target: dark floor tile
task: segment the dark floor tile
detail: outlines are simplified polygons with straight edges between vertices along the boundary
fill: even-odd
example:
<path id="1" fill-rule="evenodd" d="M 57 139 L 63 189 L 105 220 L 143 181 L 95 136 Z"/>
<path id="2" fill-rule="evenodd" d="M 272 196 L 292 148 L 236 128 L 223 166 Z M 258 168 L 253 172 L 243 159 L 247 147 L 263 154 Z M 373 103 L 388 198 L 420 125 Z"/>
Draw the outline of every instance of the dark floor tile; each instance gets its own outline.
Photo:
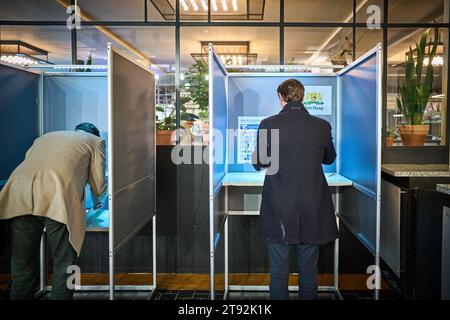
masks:
<path id="1" fill-rule="evenodd" d="M 159 295 L 159 299 L 157 300 L 176 300 L 177 294 L 171 293 L 164 293 Z"/>
<path id="2" fill-rule="evenodd" d="M 182 299 L 190 298 L 192 299 L 194 295 L 194 291 L 182 290 L 178 292 L 177 299 L 181 299 L 184 298 Z"/>

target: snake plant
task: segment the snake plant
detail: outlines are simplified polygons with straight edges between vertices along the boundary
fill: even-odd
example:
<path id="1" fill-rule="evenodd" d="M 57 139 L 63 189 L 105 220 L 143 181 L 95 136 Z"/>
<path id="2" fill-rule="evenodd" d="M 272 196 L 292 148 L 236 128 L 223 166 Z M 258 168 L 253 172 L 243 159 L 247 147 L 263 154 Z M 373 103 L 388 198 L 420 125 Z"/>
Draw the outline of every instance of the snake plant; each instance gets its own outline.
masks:
<path id="1" fill-rule="evenodd" d="M 418 125 L 423 124 L 424 118 L 424 114 L 431 92 L 433 84 L 433 68 L 432 61 L 436 54 L 439 40 L 439 29 L 435 28 L 434 40 L 429 39 L 432 45 L 431 49 L 428 53 L 428 62 L 425 74 L 423 73 L 424 69 L 424 62 L 426 55 L 426 48 L 428 44 L 428 39 L 430 31 L 429 29 L 424 32 L 419 43 L 415 42 L 417 55 L 416 59 L 414 59 L 412 47 L 410 46 L 406 59 L 405 82 L 399 87 L 400 99 L 397 97 L 397 107 L 403 115 L 408 125 Z"/>

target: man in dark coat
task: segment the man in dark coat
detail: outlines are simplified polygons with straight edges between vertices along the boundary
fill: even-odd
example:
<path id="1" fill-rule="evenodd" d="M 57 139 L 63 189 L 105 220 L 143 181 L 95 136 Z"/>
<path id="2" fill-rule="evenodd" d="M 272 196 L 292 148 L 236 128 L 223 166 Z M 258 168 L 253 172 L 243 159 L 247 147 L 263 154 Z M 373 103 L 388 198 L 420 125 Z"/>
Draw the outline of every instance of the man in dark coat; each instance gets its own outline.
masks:
<path id="1" fill-rule="evenodd" d="M 258 139 L 252 162 L 256 170 L 267 169 L 263 190 L 259 222 L 259 234 L 267 241 L 271 274 L 270 290 L 272 299 L 288 299 L 289 255 L 291 247 L 296 246 L 299 268 L 299 298 L 310 300 L 317 298 L 317 265 L 320 245 L 334 241 L 338 236 L 338 232 L 334 208 L 330 191 L 321 164 L 332 164 L 337 156 L 333 143 L 330 124 L 324 120 L 310 115 L 303 105 L 304 87 L 298 80 L 291 79 L 283 82 L 277 89 L 282 109 L 280 113 L 263 120 L 258 128 Z"/>

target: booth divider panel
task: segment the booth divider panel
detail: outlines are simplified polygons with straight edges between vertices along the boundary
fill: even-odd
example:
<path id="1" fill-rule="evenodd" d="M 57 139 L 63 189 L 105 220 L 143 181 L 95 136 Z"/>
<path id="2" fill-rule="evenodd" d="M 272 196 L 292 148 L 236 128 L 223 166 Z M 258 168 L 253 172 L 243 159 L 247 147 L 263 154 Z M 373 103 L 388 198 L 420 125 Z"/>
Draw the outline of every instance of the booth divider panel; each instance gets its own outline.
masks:
<path id="1" fill-rule="evenodd" d="M 44 119 L 44 133 L 62 130 L 74 130 L 76 125 L 83 122 L 89 122 L 97 126 L 103 139 L 107 139 L 107 131 L 108 127 L 107 120 L 108 105 L 107 84 L 107 80 L 106 76 L 97 76 L 54 75 L 44 74 L 44 101 L 43 105 Z"/>
<path id="2" fill-rule="evenodd" d="M 152 218 L 156 211 L 155 198 L 155 166 L 156 162 L 155 147 L 155 80 L 153 75 L 112 49 L 109 75 L 112 84 L 111 89 L 111 116 L 113 125 L 112 130 L 113 147 L 112 152 L 113 165 L 112 169 L 113 189 L 113 219 L 114 247 L 115 251 L 124 244 Z"/>
<path id="3" fill-rule="evenodd" d="M 0 190 L 2 186 L 2 180 L 6 182 L 13 170 L 24 160 L 26 152 L 33 142 L 39 135 L 39 114 L 38 101 L 39 75 L 12 67 L 0 64 L 0 133 L 1 137 L 0 142 Z"/>
<path id="4" fill-rule="evenodd" d="M 92 76 L 88 72 L 84 75 L 76 75 L 70 72 L 65 74 L 43 74 L 43 133 L 55 131 L 74 130 L 77 125 L 84 122 L 88 122 L 93 124 L 99 129 L 101 138 L 105 140 L 106 150 L 106 154 L 108 154 L 108 93 L 106 72 L 105 75 Z M 92 209 L 93 205 L 89 184 L 85 189 L 85 195 L 86 209 Z M 88 227 L 96 227 L 100 224 L 94 218 Z M 110 208 L 106 200 L 102 208 L 103 212 Z M 90 211 L 90 217 L 97 217 L 99 212 Z M 108 173 L 108 157 L 106 157 L 106 168 Z M 105 224 L 102 221 L 100 225 Z"/>
<path id="5" fill-rule="evenodd" d="M 372 56 L 341 76 L 342 101 L 341 116 L 341 168 L 340 173 L 375 195 L 377 191 L 377 152 L 378 148 L 377 115 L 377 74 L 376 55 Z"/>
<path id="6" fill-rule="evenodd" d="M 227 99 L 226 86 L 227 76 L 223 71 L 217 60 L 218 59 L 214 54 L 214 62 L 212 66 L 213 82 L 212 80 L 213 102 L 212 114 L 214 130 L 213 135 L 213 168 L 213 188 L 216 189 L 226 172 L 226 148 L 227 126 Z"/>
<path id="7" fill-rule="evenodd" d="M 220 192 L 221 182 L 226 172 L 227 118 L 227 76 L 218 58 L 212 50 L 211 52 L 209 71 L 210 81 L 210 147 L 212 150 L 212 159 L 210 159 L 210 201 L 212 201 L 210 208 L 210 219 L 213 219 L 213 231 L 215 242 L 214 248 L 216 247 L 219 235 L 224 224 L 225 218 L 223 207 L 220 203 L 222 202 L 222 193 Z"/>
<path id="8" fill-rule="evenodd" d="M 380 101 L 378 95 L 380 66 L 377 66 L 378 57 L 377 51 L 360 61 L 340 76 L 341 96 L 341 140 L 339 158 L 340 156 L 340 174 L 346 177 L 354 182 L 354 187 L 350 190 L 343 191 L 341 195 L 341 206 L 340 213 L 344 221 L 352 231 L 372 253 L 376 252 L 377 225 L 378 191 L 379 176 L 378 155 L 380 145 L 378 127 L 378 110 Z"/>
<path id="9" fill-rule="evenodd" d="M 293 78 L 298 80 L 303 83 L 306 87 L 331 87 L 331 112 L 327 115 L 316 115 L 326 120 L 331 124 L 333 131 L 333 137 L 336 137 L 337 81 L 336 76 L 282 76 L 278 75 L 258 76 L 237 76 L 229 75 L 228 86 L 228 127 L 231 131 L 229 136 L 228 149 L 228 171 L 233 172 L 253 172 L 255 170 L 251 164 L 238 161 L 238 139 L 239 117 L 258 117 L 265 118 L 279 113 L 281 109 L 277 92 L 278 85 L 285 80 Z M 324 167 L 324 172 L 336 172 L 336 163 Z"/>

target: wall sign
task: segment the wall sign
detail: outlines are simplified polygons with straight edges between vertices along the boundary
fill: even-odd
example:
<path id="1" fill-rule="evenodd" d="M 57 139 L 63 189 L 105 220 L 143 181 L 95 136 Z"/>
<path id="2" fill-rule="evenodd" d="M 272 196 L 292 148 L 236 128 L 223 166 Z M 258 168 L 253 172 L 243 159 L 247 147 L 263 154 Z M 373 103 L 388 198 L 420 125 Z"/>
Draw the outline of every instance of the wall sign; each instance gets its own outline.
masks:
<path id="1" fill-rule="evenodd" d="M 311 115 L 323 116 L 324 115 L 332 115 L 332 86 L 305 86 L 304 106 L 308 110 Z"/>

